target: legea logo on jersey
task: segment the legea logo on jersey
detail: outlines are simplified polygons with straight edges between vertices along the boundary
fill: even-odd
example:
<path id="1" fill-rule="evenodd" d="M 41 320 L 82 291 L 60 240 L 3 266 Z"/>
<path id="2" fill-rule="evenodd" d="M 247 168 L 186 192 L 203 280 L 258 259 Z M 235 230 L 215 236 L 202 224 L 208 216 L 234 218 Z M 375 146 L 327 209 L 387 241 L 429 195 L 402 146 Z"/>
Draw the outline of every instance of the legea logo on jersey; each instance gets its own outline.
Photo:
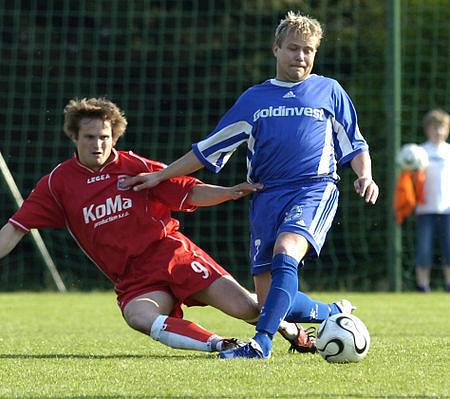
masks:
<path id="1" fill-rule="evenodd" d="M 291 107 L 281 106 L 275 107 L 271 106 L 268 108 L 258 109 L 253 115 L 253 121 L 256 122 L 260 118 L 279 117 L 304 116 L 311 117 L 320 120 L 324 120 L 324 113 L 323 109 L 318 108 L 304 107 Z"/>
<path id="2" fill-rule="evenodd" d="M 105 202 L 99 205 L 93 204 L 87 207 L 83 207 L 83 214 L 85 223 L 88 224 L 91 222 L 95 222 L 95 228 L 99 225 L 103 224 L 128 216 L 130 212 L 126 211 L 126 210 L 132 207 L 132 200 L 129 198 L 124 198 L 123 199 L 121 195 L 117 195 L 113 198 L 107 198 Z"/>
<path id="3" fill-rule="evenodd" d="M 94 176 L 87 179 L 87 184 L 91 184 L 96 182 L 103 181 L 111 178 L 109 174 L 101 174 L 103 175 Z"/>

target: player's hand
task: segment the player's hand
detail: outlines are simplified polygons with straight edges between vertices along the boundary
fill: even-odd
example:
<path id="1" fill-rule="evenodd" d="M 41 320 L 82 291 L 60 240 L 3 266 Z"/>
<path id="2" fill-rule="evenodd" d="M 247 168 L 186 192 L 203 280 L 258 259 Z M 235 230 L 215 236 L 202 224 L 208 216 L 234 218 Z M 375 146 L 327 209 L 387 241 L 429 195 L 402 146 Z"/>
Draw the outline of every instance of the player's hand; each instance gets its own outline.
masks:
<path id="1" fill-rule="evenodd" d="M 245 182 L 244 182 L 229 188 L 229 193 L 232 200 L 236 200 L 240 198 L 244 197 L 250 194 L 258 191 L 262 189 L 263 185 L 259 183 L 253 184 Z"/>
<path id="2" fill-rule="evenodd" d="M 376 183 L 371 178 L 362 176 L 354 181 L 354 185 L 356 193 L 363 197 L 366 203 L 375 204 L 379 194 L 379 189 Z"/>
<path id="3" fill-rule="evenodd" d="M 133 177 L 128 176 L 121 179 L 119 183 L 121 189 L 128 189 L 132 187 L 134 191 L 139 191 L 157 186 L 162 180 L 158 172 L 153 172 L 151 173 L 141 173 Z"/>

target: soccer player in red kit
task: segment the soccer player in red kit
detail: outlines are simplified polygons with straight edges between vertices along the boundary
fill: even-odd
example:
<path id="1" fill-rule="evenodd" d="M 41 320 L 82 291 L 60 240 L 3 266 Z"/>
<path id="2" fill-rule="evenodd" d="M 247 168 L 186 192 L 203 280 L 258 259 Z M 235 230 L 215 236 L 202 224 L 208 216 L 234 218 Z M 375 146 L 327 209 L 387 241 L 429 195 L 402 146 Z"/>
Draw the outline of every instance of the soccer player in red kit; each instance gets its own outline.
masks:
<path id="1" fill-rule="evenodd" d="M 198 206 L 209 206 L 240 198 L 259 189 L 259 185 L 244 183 L 231 187 L 208 185 L 192 177 L 179 177 L 170 179 L 151 189 L 140 191 L 125 188 L 122 182 L 125 177 L 163 169 L 164 165 L 129 152 L 115 150 L 114 146 L 125 131 L 128 122 L 122 112 L 115 104 L 104 98 L 71 100 L 65 108 L 64 131 L 77 147 L 74 156 L 58 165 L 38 182 L 35 188 L 19 209 L 0 230 L 0 259 L 8 254 L 31 228 L 66 228 L 86 255 L 113 283 L 124 319 L 133 328 L 170 347 L 206 351 L 223 351 L 241 345 L 237 339 L 225 339 L 183 318 L 182 305 L 210 305 L 234 317 L 253 323 L 258 319 L 259 309 L 255 298 L 208 255 L 179 231 L 179 221 L 171 217 L 171 211 L 193 212 Z M 308 331 L 293 323 L 283 322 L 279 331 L 291 344 L 291 348 L 301 352 L 315 352 L 314 341 Z"/>
<path id="2" fill-rule="evenodd" d="M 113 103 L 105 99 L 71 100 L 65 108 L 65 132 L 77 147 L 72 158 L 60 164 L 38 182 L 35 188 L 20 208 L 0 230 L 0 259 L 8 254 L 31 228 L 66 228 L 86 255 L 113 282 L 122 314 L 129 326 L 170 347 L 206 351 L 219 351 L 239 344 L 237 340 L 223 338 L 183 318 L 181 305 L 210 305 L 234 317 L 253 322 L 258 317 L 258 307 L 250 293 L 208 255 L 179 231 L 179 222 L 171 216 L 171 211 L 193 212 L 197 206 L 207 206 L 242 197 L 256 190 L 256 186 L 244 183 L 231 187 L 207 185 L 192 177 L 173 178 L 153 189 L 138 192 L 120 187 L 122 178 L 140 173 L 161 170 L 165 165 L 141 157 L 131 152 L 117 151 L 113 147 L 125 131 L 127 122 L 121 110 Z"/>

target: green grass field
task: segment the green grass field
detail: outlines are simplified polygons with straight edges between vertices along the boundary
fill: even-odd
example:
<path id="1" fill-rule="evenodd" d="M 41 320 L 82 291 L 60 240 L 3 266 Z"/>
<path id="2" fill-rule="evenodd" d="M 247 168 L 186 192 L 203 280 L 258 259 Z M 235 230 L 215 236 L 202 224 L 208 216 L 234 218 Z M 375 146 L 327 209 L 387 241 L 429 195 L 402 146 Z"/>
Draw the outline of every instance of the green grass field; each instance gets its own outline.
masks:
<path id="1" fill-rule="evenodd" d="M 211 354 L 169 349 L 128 328 L 122 319 L 113 295 L 108 293 L 32 294 L 0 294 L 0 398 L 301 398 L 450 398 L 450 295 L 443 293 L 419 294 L 367 294 L 351 293 L 345 296 L 358 306 L 357 315 L 364 320 L 371 333 L 372 343 L 368 356 L 359 364 L 328 364 L 319 355 L 287 353 L 287 344 L 280 336 L 275 339 L 273 357 L 267 361 L 234 360 L 226 361 L 217 359 Z M 186 311 L 186 317 L 198 322 L 205 327 L 224 335 L 247 338 L 252 335 L 253 328 L 209 308 L 193 308 Z M 315 294 L 324 301 L 341 298 L 342 294 Z"/>

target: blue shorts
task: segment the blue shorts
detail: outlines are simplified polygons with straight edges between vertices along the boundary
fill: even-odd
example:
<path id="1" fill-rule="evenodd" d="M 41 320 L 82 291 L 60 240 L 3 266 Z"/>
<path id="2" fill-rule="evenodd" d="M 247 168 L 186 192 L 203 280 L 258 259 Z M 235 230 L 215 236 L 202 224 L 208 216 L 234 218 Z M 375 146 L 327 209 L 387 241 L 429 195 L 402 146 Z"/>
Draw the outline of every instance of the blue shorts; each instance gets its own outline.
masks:
<path id="1" fill-rule="evenodd" d="M 337 210 L 339 193 L 335 182 L 328 179 L 322 179 L 317 181 L 309 182 L 298 187 L 286 188 L 271 188 L 255 194 L 251 202 L 250 211 L 250 227 L 251 231 L 250 248 L 250 253 L 253 275 L 260 274 L 271 270 L 274 244 L 279 234 L 283 232 L 292 232 L 304 236 L 311 245 L 310 254 L 318 257 Z"/>
<path id="2" fill-rule="evenodd" d="M 442 265 L 450 265 L 450 214 L 418 214 L 416 217 L 416 265 L 419 267 L 431 267 L 433 264 L 433 258 L 436 239 L 439 240 L 442 260 Z"/>

